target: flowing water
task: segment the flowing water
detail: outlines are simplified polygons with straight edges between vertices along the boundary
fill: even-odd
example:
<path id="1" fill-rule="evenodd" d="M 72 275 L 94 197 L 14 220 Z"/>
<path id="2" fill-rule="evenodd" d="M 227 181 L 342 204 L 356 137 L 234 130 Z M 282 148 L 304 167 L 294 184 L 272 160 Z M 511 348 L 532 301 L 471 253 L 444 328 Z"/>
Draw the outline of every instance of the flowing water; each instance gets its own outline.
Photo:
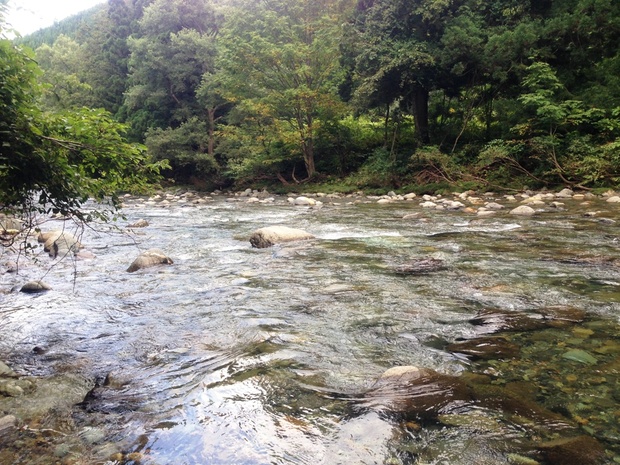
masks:
<path id="1" fill-rule="evenodd" d="M 128 198 L 117 229 L 101 225 L 84 231 L 81 241 L 95 259 L 52 261 L 42 253 L 36 261 L 21 259 L 19 274 L 0 274 L 4 295 L 0 295 L 0 358 L 23 376 L 59 381 L 56 390 L 92 389 L 82 402 L 71 402 L 68 410 L 52 406 L 41 419 L 28 414 L 25 401 L 17 408 L 20 428 L 2 442 L 1 463 L 279 464 L 475 464 L 556 463 L 550 455 L 540 455 L 541 442 L 586 435 L 607 451 L 602 463 L 620 461 L 619 353 L 620 245 L 617 222 L 620 207 L 593 198 L 588 205 L 568 198 L 563 209 L 546 208 L 531 218 L 515 217 L 504 211 L 483 220 L 465 212 L 422 209 L 417 201 L 380 205 L 372 201 L 350 204 L 347 198 L 316 208 L 294 207 L 281 198 L 269 205 L 216 198 L 200 205 L 186 198 L 164 204 Z M 443 404 L 428 415 L 410 406 L 399 408 L 367 394 L 386 369 L 410 365 L 427 368 L 453 379 L 473 380 L 471 401 L 452 401 L 444 384 L 435 393 Z M 471 322 L 482 311 L 538 317 L 550 308 L 580 309 L 586 316 L 569 324 L 505 331 L 499 335 L 518 347 L 516 356 L 474 359 L 449 348 L 449 344 L 481 337 L 481 327 Z M 310 231 L 317 240 L 253 250 L 247 240 L 252 230 L 277 223 Z M 126 268 L 140 251 L 155 247 L 164 250 L 175 262 L 127 274 Z M 505 403 L 482 401 L 480 385 L 512 393 L 530 407 L 527 415 Z M 44 279 L 54 290 L 36 296 L 8 290 L 31 279 Z M 421 259 L 441 260 L 441 268 L 419 273 L 398 272 L 402 266 Z M 120 231 L 140 217 L 150 222 L 147 228 Z M 545 422 L 561 417 L 566 430 Z M 42 229 L 60 229 L 61 221 L 50 221 Z M 11 413 L 0 398 L 0 412 Z M 596 217 L 584 216 L 588 211 L 601 211 Z"/>

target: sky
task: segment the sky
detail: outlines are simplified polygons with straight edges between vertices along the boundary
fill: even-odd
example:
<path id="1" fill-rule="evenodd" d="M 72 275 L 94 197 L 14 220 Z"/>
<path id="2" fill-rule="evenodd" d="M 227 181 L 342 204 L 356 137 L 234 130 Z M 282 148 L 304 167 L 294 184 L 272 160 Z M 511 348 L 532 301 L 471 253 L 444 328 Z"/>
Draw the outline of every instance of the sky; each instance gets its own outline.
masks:
<path id="1" fill-rule="evenodd" d="M 56 22 L 82 11 L 86 10 L 98 4 L 106 2 L 104 0 L 9 0 L 9 12 L 7 16 L 7 22 L 23 36 L 45 27 L 52 25 Z"/>

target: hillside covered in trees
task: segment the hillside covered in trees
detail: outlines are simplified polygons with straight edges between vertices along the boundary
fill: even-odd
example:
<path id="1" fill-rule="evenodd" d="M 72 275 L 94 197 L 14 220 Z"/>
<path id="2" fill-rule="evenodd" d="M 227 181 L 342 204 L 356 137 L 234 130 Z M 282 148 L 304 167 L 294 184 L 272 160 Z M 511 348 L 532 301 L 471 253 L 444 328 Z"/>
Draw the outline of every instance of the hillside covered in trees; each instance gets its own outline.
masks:
<path id="1" fill-rule="evenodd" d="M 61 22 L 52 36 L 44 31 L 20 41 L 34 47 L 44 89 L 40 102 L 46 111 L 69 111 L 84 107 L 105 109 L 128 126 L 132 141 L 145 144 L 152 159 L 170 161 L 168 177 L 210 188 L 261 184 L 291 186 L 310 181 L 342 190 L 361 188 L 392 188 L 439 189 L 458 184 L 462 187 L 514 188 L 562 185 L 587 188 L 619 185 L 620 173 L 620 2 L 611 0 L 239 0 L 108 0 L 106 7 L 94 9 L 64 30 Z"/>

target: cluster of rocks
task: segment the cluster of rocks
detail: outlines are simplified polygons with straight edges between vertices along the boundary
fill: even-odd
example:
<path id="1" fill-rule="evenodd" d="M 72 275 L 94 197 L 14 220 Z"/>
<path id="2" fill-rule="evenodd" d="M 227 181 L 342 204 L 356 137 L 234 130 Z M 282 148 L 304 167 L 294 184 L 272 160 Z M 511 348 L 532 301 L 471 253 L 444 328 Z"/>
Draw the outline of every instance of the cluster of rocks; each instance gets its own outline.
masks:
<path id="1" fill-rule="evenodd" d="M 515 363 L 514 359 L 520 355 L 521 347 L 506 336 L 512 332 L 526 332 L 550 328 L 565 330 L 574 335 L 591 334 L 590 330 L 577 324 L 584 322 L 585 314 L 581 309 L 559 306 L 539 309 L 531 312 L 512 312 L 495 309 L 482 311 L 469 321 L 484 332 L 490 331 L 503 333 L 482 336 L 447 344 L 444 349 L 477 362 L 478 368 L 458 376 L 443 374 L 431 369 L 412 366 L 396 366 L 383 373 L 372 386 L 359 397 L 359 402 L 366 408 L 376 409 L 394 417 L 416 431 L 428 425 L 438 425 L 448 428 L 464 428 L 496 435 L 503 435 L 507 437 L 506 449 L 510 450 L 510 436 L 514 441 L 514 452 L 508 454 L 511 463 L 535 465 L 598 465 L 606 462 L 609 453 L 594 435 L 584 435 L 582 426 L 585 420 L 545 406 L 538 399 L 539 388 L 536 380 L 504 382 L 489 371 L 498 366 L 498 361 L 506 359 L 506 367 Z M 582 366 L 601 364 L 596 358 L 584 350 L 567 348 L 561 358 Z M 502 420 L 517 426 L 525 435 L 518 439 Z M 617 364 L 596 373 L 615 372 Z M 576 381 L 579 377 L 570 373 L 566 379 Z M 549 386 L 541 385 L 540 389 L 556 388 L 556 382 Z M 603 347 L 598 351 L 607 354 Z"/>
<path id="2" fill-rule="evenodd" d="M 227 202 L 241 202 L 253 204 L 269 204 L 290 205 L 317 209 L 328 204 L 332 205 L 368 203 L 388 204 L 417 202 L 421 208 L 431 210 L 461 211 L 483 217 L 493 216 L 503 210 L 512 215 L 519 216 L 531 216 L 543 211 L 560 211 L 564 209 L 566 201 L 577 201 L 585 204 L 599 197 L 589 192 L 582 193 L 566 188 L 558 192 L 535 192 L 527 190 L 517 194 L 500 195 L 493 192 L 476 193 L 475 191 L 457 192 L 450 195 L 431 195 L 427 194 L 420 196 L 414 193 L 398 194 L 392 191 L 384 195 L 366 195 L 361 191 L 347 194 L 333 193 L 303 193 L 284 196 L 273 195 L 266 190 L 247 189 L 239 192 L 229 192 L 215 191 L 208 194 L 201 194 L 193 192 L 161 193 L 137 202 L 137 207 L 142 203 L 149 206 L 169 207 L 176 206 L 195 206 L 211 202 L 218 197 L 225 197 Z M 620 203 L 620 196 L 611 190 L 599 196 L 609 203 Z M 585 216 L 598 216 L 599 211 L 585 212 Z M 128 201 L 133 201 L 130 195 L 126 195 Z"/>

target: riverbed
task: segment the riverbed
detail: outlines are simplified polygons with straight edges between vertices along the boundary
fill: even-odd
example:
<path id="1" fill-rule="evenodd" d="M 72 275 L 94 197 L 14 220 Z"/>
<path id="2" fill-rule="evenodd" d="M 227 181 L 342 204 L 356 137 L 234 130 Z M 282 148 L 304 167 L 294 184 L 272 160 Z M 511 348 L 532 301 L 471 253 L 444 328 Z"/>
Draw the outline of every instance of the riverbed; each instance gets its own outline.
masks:
<path id="1" fill-rule="evenodd" d="M 593 463 L 620 462 L 620 345 L 618 320 L 620 313 L 620 206 L 601 197 L 545 198 L 532 204 L 536 213 L 526 217 L 508 213 L 528 196 L 479 195 L 473 203 L 466 197 L 454 197 L 473 209 L 422 207 L 420 198 L 384 202 L 363 196 L 320 197 L 314 206 L 294 205 L 284 197 L 261 195 L 256 202 L 239 195 L 207 195 L 179 190 L 152 198 L 127 196 L 119 220 L 75 231 L 89 255 L 52 260 L 40 250 L 19 260 L 19 272 L 0 274 L 0 358 L 21 378 L 32 381 L 21 395 L 0 397 L 0 412 L 12 417 L 11 426 L 0 430 L 0 462 L 26 464 L 355 464 L 555 464 L 553 440 L 592 448 Z M 467 384 L 468 400 L 451 401 L 444 383 L 435 385 L 444 407 L 422 411 L 368 398 L 376 382 L 387 369 L 405 366 L 419 367 Z M 255 229 L 270 225 L 286 225 L 310 232 L 316 239 L 255 250 L 247 239 Z M 125 270 L 142 250 L 160 248 L 175 262 L 130 273 Z M 450 345 L 490 337 L 504 341 L 513 351 L 477 354 Z M 17 292 L 29 280 L 44 280 L 53 289 L 36 295 Z M 486 217 L 474 210 L 491 201 L 505 207 Z M 41 229 L 76 228 L 66 221 L 49 220 Z M 149 222 L 146 228 L 128 228 L 141 218 Z M 513 397 L 516 405 L 490 400 Z M 1 260 L 17 259 L 6 249 Z"/>

